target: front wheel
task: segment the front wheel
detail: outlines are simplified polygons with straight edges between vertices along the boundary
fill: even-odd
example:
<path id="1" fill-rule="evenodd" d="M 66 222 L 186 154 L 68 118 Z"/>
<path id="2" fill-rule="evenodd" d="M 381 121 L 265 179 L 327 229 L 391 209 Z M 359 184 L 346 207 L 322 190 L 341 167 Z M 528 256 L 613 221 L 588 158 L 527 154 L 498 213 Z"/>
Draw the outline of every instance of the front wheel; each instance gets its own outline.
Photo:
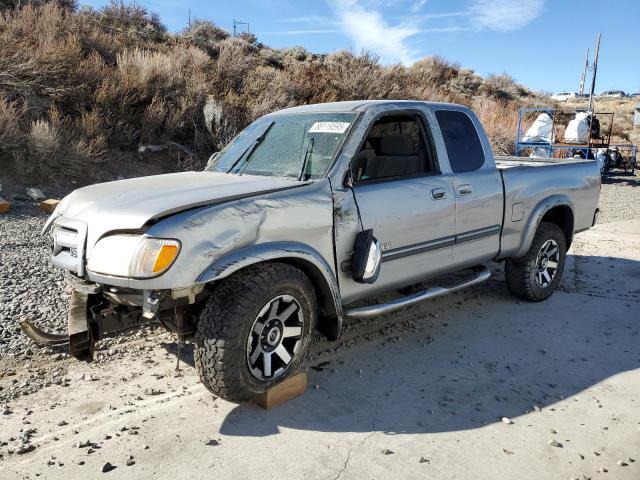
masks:
<path id="1" fill-rule="evenodd" d="M 528 301 L 543 301 L 550 297 L 556 289 L 562 277 L 566 256 L 566 241 L 563 233 L 558 225 L 546 222 L 542 222 L 539 226 L 529 250 L 523 257 L 505 260 L 505 275 L 507 287 L 513 295 Z"/>
<path id="2" fill-rule="evenodd" d="M 248 400 L 282 381 L 297 370 L 306 356 L 316 321 L 316 301 L 313 285 L 302 271 L 290 265 L 278 263 L 272 263 L 246 269 L 233 275 L 216 286 L 200 315 L 196 331 L 195 364 L 201 380 L 208 390 L 225 399 L 238 402 Z"/>

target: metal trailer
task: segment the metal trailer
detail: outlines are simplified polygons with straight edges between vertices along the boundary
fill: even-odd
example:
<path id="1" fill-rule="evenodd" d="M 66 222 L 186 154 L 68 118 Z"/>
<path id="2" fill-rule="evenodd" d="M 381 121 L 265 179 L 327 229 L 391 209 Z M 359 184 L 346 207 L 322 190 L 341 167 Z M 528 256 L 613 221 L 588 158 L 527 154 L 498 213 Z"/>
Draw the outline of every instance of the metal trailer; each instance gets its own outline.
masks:
<path id="1" fill-rule="evenodd" d="M 588 112 L 588 109 L 558 109 L 550 107 L 544 108 L 523 108 L 519 109 L 515 146 L 515 156 L 528 156 L 535 149 L 545 150 L 547 158 L 564 158 L 578 156 L 582 158 L 595 158 L 595 149 L 608 149 L 611 137 L 614 112 L 594 112 L 589 127 L 589 137 L 586 143 L 574 143 L 560 142 L 556 140 L 558 130 L 564 126 L 580 112 Z M 547 113 L 552 119 L 552 136 L 550 142 L 528 142 L 523 140 L 527 130 L 525 126 L 529 118 L 543 113 Z M 597 137 L 591 135 L 593 118 L 608 120 L 606 131 L 601 130 L 601 135 Z"/>

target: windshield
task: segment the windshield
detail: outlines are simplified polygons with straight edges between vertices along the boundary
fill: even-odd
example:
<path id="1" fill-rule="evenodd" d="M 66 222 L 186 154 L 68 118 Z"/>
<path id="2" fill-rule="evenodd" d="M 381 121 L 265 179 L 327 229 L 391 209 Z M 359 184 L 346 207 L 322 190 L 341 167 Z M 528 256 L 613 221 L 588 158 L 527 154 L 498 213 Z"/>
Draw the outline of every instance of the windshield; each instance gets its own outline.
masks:
<path id="1" fill-rule="evenodd" d="M 260 118 L 246 128 L 229 144 L 221 152 L 205 170 L 241 174 L 293 177 L 303 180 L 323 177 L 339 149 L 356 114 L 350 113 L 319 113 L 317 114 L 300 114 L 278 115 Z"/>

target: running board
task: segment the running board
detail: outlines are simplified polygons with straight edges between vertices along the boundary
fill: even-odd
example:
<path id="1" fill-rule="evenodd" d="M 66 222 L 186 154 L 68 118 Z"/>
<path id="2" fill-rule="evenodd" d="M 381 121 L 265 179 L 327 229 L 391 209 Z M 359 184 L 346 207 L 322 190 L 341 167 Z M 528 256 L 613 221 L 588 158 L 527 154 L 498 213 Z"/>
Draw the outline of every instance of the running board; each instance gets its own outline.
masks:
<path id="1" fill-rule="evenodd" d="M 407 296 L 385 303 L 362 307 L 344 309 L 344 315 L 347 318 L 374 318 L 423 301 L 429 299 L 445 295 L 483 282 L 489 279 L 491 275 L 490 269 L 486 266 L 480 266 L 472 276 L 462 282 L 449 287 L 433 287 L 412 295 Z"/>

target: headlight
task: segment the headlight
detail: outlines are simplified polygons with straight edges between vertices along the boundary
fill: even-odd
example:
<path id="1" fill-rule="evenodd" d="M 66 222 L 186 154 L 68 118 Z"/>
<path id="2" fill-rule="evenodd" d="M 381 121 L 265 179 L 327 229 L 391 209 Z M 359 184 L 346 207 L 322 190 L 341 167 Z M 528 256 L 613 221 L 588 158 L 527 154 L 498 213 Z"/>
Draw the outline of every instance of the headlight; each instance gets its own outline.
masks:
<path id="1" fill-rule="evenodd" d="M 130 268 L 131 276 L 148 278 L 159 275 L 165 271 L 172 265 L 178 254 L 180 249 L 180 244 L 177 240 L 159 239 L 144 237 L 140 243 L 136 255 L 134 255 Z"/>
<path id="2" fill-rule="evenodd" d="M 102 239 L 95 245 L 88 260 L 88 269 L 93 272 L 108 275 L 137 278 L 151 278 L 159 275 L 166 271 L 173 263 L 177 257 L 180 250 L 180 242 L 172 239 L 160 239 L 136 235 L 123 235 L 111 235 Z"/>

